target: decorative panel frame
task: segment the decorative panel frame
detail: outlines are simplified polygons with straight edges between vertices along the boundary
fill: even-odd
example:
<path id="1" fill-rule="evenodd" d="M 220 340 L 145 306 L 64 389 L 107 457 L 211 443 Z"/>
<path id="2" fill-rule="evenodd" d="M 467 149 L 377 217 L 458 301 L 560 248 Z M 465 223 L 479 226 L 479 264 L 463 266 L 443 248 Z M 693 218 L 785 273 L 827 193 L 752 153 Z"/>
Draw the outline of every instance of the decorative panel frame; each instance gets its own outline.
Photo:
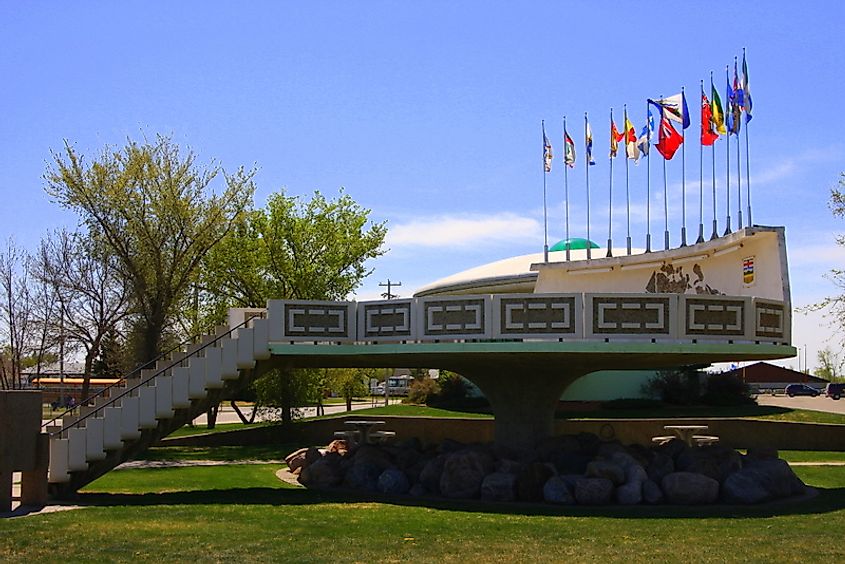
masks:
<path id="1" fill-rule="evenodd" d="M 754 298 L 753 303 L 751 324 L 753 340 L 757 341 L 787 344 L 791 343 L 791 314 L 784 302 L 780 301 L 761 298 Z"/>
<path id="2" fill-rule="evenodd" d="M 313 342 L 354 342 L 356 338 L 356 303 L 340 301 L 284 300 L 269 300 L 268 307 L 271 317 L 270 342 L 300 341 Z"/>
<path id="3" fill-rule="evenodd" d="M 585 339 L 662 340 L 677 340 L 677 311 L 678 297 L 674 294 L 585 294 L 584 325 Z"/>
<path id="4" fill-rule="evenodd" d="M 583 339 L 583 295 L 579 293 L 541 294 L 501 294 L 492 296 L 492 338 L 497 339 L 555 339 L 578 340 Z"/>
<path id="5" fill-rule="evenodd" d="M 680 333 L 682 339 L 701 340 L 740 341 L 751 340 L 752 302 L 752 297 L 712 295 L 680 295 L 681 324 Z"/>
<path id="6" fill-rule="evenodd" d="M 459 340 L 492 339 L 492 300 L 490 295 L 467 295 L 465 296 L 431 297 L 417 299 L 417 338 L 422 341 L 443 340 Z"/>
<path id="7" fill-rule="evenodd" d="M 391 300 L 359 302 L 357 308 L 357 336 L 359 341 L 397 342 L 415 340 L 417 332 L 416 315 L 417 310 L 416 299 L 402 299 L 400 300 Z"/>

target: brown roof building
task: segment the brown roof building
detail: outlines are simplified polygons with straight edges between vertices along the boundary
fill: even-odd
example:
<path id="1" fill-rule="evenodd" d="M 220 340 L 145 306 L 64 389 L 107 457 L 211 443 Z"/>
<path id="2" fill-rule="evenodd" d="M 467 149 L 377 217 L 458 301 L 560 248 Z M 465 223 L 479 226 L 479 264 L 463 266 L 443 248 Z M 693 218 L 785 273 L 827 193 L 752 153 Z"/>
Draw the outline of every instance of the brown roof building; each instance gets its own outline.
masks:
<path id="1" fill-rule="evenodd" d="M 755 385 L 759 387 L 783 387 L 789 384 L 796 383 L 803 383 L 815 387 L 823 387 L 829 380 L 801 372 L 763 362 L 759 362 L 750 365 L 732 370 L 727 373 L 735 375 L 749 385 Z"/>

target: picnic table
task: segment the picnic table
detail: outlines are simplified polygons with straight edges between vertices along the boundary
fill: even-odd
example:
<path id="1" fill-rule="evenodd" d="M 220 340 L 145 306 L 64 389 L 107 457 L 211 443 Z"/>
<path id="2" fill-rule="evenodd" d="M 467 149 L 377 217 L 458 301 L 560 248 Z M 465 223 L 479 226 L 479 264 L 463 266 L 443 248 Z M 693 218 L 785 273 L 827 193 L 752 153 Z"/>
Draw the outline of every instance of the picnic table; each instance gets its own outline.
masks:
<path id="1" fill-rule="evenodd" d="M 715 436 L 700 434 L 710 429 L 707 425 L 665 425 L 664 429 L 668 431 L 672 431 L 675 435 L 665 436 L 653 437 L 653 441 L 660 444 L 663 444 L 675 438 L 679 438 L 690 446 L 707 444 L 712 444 L 718 442 L 719 438 Z"/>
<path id="2" fill-rule="evenodd" d="M 351 428 L 350 430 L 344 432 L 348 438 L 359 444 L 368 444 L 370 441 L 370 437 L 373 432 L 374 427 L 380 426 L 385 424 L 385 421 L 371 420 L 349 420 L 344 421 L 344 425 Z"/>

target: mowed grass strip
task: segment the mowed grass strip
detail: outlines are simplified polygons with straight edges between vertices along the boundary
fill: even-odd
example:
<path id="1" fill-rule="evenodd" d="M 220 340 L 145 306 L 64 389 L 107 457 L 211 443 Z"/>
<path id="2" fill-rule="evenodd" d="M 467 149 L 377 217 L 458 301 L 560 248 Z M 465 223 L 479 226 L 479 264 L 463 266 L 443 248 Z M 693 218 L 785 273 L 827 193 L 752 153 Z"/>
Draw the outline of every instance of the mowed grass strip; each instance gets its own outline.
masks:
<path id="1" fill-rule="evenodd" d="M 373 502 L 354 495 L 286 489 L 272 476 L 279 465 L 230 465 L 209 467 L 117 471 L 93 483 L 81 497 L 82 503 L 97 502 L 104 506 L 52 514 L 0 521 L 0 561 L 50 561 L 70 559 L 81 562 L 191 560 L 386 562 L 463 562 L 469 560 L 484 562 L 538 561 L 607 562 L 843 561 L 845 549 L 830 533 L 845 528 L 845 467 L 801 467 L 796 470 L 808 483 L 825 488 L 816 499 L 795 504 L 747 508 L 603 507 L 595 508 L 499 505 L 408 501 Z"/>

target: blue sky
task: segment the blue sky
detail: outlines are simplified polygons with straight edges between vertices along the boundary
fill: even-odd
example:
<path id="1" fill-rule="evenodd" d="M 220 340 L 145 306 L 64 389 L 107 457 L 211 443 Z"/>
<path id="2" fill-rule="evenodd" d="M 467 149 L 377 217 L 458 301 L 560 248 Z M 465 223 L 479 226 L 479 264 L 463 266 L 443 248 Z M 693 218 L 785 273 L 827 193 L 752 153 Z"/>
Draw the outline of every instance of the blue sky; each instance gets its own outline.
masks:
<path id="1" fill-rule="evenodd" d="M 378 281 L 401 280 L 405 296 L 418 286 L 480 263 L 542 250 L 542 184 L 539 125 L 544 119 L 559 158 L 562 116 L 567 115 L 580 158 L 570 177 L 572 236 L 583 236 L 584 196 L 581 137 L 583 113 L 589 111 L 598 163 L 591 171 L 593 238 L 603 244 L 607 237 L 608 115 L 611 106 L 619 124 L 625 103 L 638 130 L 643 124 L 646 98 L 674 94 L 685 85 L 693 119 L 686 159 L 688 229 L 695 234 L 698 222 L 698 84 L 714 70 L 717 87 L 724 93 L 724 67 L 747 47 L 755 109 L 750 131 L 753 216 L 755 223 L 786 226 L 795 306 L 807 305 L 836 290 L 822 276 L 845 258 L 835 245 L 834 235 L 845 230 L 827 209 L 827 196 L 845 168 L 842 118 L 837 115 L 845 85 L 845 46 L 838 38 L 845 9 L 835 2 L 733 2 L 722 6 L 716 19 L 711 3 L 647 3 L 542 2 L 324 2 L 320 4 L 284 2 L 25 2 L 0 1 L 0 107 L 0 190 L 7 205 L 0 208 L 0 234 L 32 248 L 49 227 L 74 224 L 76 218 L 48 201 L 42 177 L 51 153 L 67 138 L 87 155 L 143 134 L 165 133 L 228 168 L 258 165 L 258 206 L 277 189 L 306 196 L 316 189 L 333 196 L 341 186 L 389 227 L 389 254 L 371 264 L 376 270 L 358 294 L 367 299 L 379 294 Z M 794 342 L 807 346 L 811 369 L 819 346 L 841 347 L 822 319 L 796 317 Z M 559 159 L 548 179 L 551 243 L 563 237 L 563 175 Z M 634 246 L 644 246 L 645 165 L 630 170 Z M 620 157 L 614 165 L 614 240 L 624 244 L 624 164 Z M 681 171 L 678 157 L 669 164 L 672 245 L 680 233 Z M 662 182 L 657 158 L 652 165 L 652 217 L 662 217 Z M 724 141 L 717 142 L 717 179 L 724 183 Z M 724 225 L 724 193 L 719 190 L 719 224 Z M 662 238 L 662 222 L 653 221 L 652 233 Z"/>

